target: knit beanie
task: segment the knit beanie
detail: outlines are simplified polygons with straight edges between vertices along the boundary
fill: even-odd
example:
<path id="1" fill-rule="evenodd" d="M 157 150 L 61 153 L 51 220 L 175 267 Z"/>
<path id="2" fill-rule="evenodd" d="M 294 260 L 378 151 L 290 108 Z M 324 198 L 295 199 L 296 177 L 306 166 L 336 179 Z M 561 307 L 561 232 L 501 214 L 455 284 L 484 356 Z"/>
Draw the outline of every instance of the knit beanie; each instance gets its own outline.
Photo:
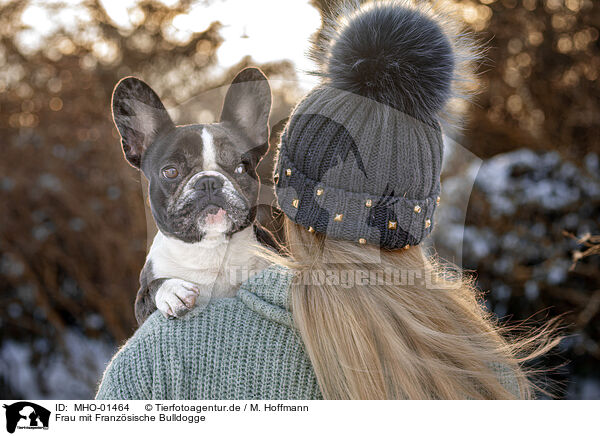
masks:
<path id="1" fill-rule="evenodd" d="M 322 83 L 307 94 L 295 108 L 282 134 L 274 179 L 279 206 L 288 218 L 312 232 L 320 232 L 332 237 L 391 249 L 404 248 L 420 243 L 432 230 L 435 210 L 440 200 L 440 179 L 443 151 L 440 115 L 452 92 L 451 82 L 454 78 L 455 57 L 451 41 L 433 15 L 406 2 L 375 2 L 344 14 L 333 22 L 325 25 L 325 36 L 313 53 L 321 65 Z"/>

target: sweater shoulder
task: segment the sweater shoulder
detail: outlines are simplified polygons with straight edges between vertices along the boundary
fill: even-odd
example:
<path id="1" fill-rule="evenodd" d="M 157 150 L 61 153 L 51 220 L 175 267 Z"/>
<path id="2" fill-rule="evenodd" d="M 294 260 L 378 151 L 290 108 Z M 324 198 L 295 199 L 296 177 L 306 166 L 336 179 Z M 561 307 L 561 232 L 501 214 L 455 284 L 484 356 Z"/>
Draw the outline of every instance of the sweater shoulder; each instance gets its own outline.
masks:
<path id="1" fill-rule="evenodd" d="M 156 359 L 169 354 L 166 350 L 181 350 L 181 346 L 194 331 L 200 331 L 202 325 L 217 322 L 217 314 L 222 311 L 223 306 L 236 306 L 243 310 L 242 305 L 237 299 L 222 299 L 212 301 L 206 308 L 196 308 L 183 318 L 171 320 L 163 316 L 159 311 L 155 311 L 134 333 L 130 339 L 118 350 L 109 363 L 103 375 L 97 394 L 95 399 L 150 399 L 156 396 L 153 391 L 156 382 L 157 370 Z"/>
<path id="2" fill-rule="evenodd" d="M 152 374 L 148 358 L 153 352 L 152 337 L 139 329 L 117 352 L 110 361 L 105 370 L 99 387 L 97 392 L 96 399 L 118 400 L 141 399 L 148 399 L 151 397 L 150 392 L 150 388 L 152 381 Z"/>
<path id="3" fill-rule="evenodd" d="M 206 307 L 197 307 L 180 319 L 167 319 L 159 312 L 154 312 L 116 355 L 106 371 L 97 398 L 133 399 L 316 399 L 321 397 L 315 375 L 301 339 L 293 324 L 288 305 L 289 276 L 287 270 L 274 266 L 260 272 L 242 284 L 236 297 L 211 300 Z"/>

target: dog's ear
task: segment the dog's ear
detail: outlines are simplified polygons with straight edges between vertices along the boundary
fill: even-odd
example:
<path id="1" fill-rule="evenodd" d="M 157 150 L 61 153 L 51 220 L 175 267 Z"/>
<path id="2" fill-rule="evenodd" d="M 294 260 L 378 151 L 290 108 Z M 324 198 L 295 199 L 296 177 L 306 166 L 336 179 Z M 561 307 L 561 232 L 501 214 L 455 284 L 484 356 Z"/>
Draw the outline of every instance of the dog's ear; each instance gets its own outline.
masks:
<path id="1" fill-rule="evenodd" d="M 271 91 L 267 78 L 259 68 L 246 68 L 236 75 L 228 90 L 221 115 L 220 122 L 229 122 L 242 129 L 246 134 L 257 146 L 256 150 L 263 155 L 268 149 L 269 128 L 268 124 L 271 102 Z"/>
<path id="2" fill-rule="evenodd" d="M 136 168 L 140 168 L 142 155 L 147 148 L 157 137 L 161 133 L 174 127 L 173 123 L 159 97 L 145 82 L 133 77 L 128 77 L 121 80 L 114 89 L 112 97 L 112 107 L 113 119 L 120 134 L 123 150 L 127 161 Z"/>

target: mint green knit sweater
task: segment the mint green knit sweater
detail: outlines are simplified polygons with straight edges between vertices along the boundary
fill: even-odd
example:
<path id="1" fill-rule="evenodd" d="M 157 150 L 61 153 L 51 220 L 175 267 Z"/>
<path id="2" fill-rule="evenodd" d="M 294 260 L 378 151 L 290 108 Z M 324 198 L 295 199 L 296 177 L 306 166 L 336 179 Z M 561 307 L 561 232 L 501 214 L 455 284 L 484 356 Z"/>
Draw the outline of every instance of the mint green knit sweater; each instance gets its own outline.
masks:
<path id="1" fill-rule="evenodd" d="M 288 301 L 292 272 L 280 266 L 270 266 L 243 284 L 235 297 L 214 300 L 204 309 L 197 308 L 182 319 L 168 320 L 158 312 L 150 316 L 113 358 L 105 371 L 96 399 L 318 399 L 322 398 L 309 358 L 306 354 L 300 337 L 293 324 Z M 502 384 L 518 397 L 518 385 L 511 371 L 492 364 Z"/>
<path id="2" fill-rule="evenodd" d="M 235 298 L 224 298 L 211 301 L 204 309 L 197 308 L 181 319 L 168 320 L 158 312 L 153 313 L 113 358 L 105 372 L 96 399 L 321 399 L 321 394 L 311 364 L 298 333 L 293 327 L 288 298 L 288 290 L 292 277 L 290 271 L 277 266 L 271 266 L 256 275 L 242 285 Z"/>

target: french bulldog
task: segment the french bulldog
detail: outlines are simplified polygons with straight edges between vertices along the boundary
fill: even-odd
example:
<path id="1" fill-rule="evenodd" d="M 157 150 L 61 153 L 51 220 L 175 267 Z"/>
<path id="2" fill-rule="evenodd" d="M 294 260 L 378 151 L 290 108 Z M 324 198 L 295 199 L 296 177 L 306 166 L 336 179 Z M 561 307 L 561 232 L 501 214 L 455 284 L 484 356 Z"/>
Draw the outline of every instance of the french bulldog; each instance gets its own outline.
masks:
<path id="1" fill-rule="evenodd" d="M 175 126 L 157 94 L 145 82 L 133 77 L 124 78 L 115 87 L 112 99 L 113 119 L 121 137 L 121 144 L 126 160 L 143 173 L 149 183 L 149 204 L 158 229 L 140 276 L 140 286 L 135 303 L 135 316 L 140 325 L 156 308 L 168 317 L 181 317 L 197 304 L 206 304 L 210 298 L 233 297 L 240 285 L 239 267 L 247 267 L 249 271 L 260 269 L 262 261 L 255 251 L 256 243 L 271 244 L 269 233 L 255 222 L 259 183 L 255 168 L 268 149 L 269 128 L 268 124 L 271 102 L 271 90 L 265 75 L 257 68 L 243 69 L 234 79 L 227 91 L 219 123 Z"/>

